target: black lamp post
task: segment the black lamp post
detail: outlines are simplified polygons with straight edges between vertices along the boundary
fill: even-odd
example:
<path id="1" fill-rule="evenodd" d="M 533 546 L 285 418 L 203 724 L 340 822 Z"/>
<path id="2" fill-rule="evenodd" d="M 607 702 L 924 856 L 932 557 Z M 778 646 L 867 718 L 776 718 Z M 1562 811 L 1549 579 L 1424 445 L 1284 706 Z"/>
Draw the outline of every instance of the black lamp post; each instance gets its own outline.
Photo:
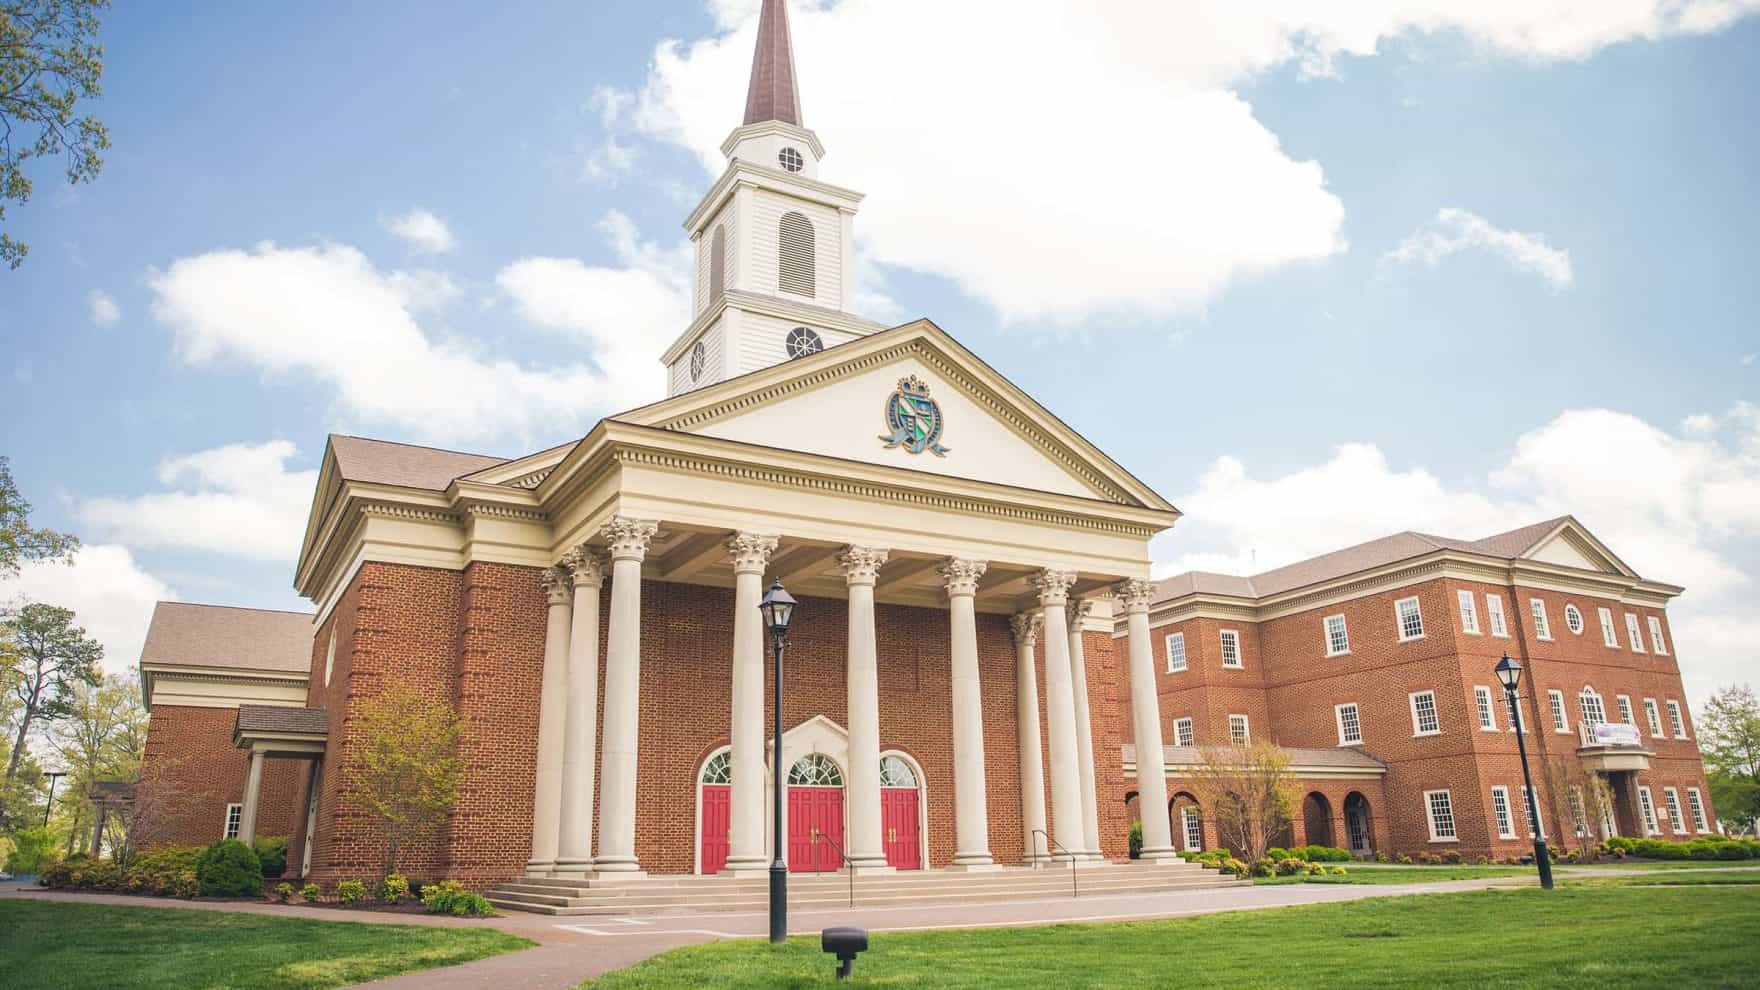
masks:
<path id="1" fill-rule="evenodd" d="M 66 772 L 56 771 L 42 773 L 49 779 L 49 785 L 48 796 L 45 808 L 43 827 L 47 829 L 53 804 L 55 787 L 59 778 L 66 776 Z"/>
<path id="2" fill-rule="evenodd" d="M 1523 668 L 1505 654 L 1494 669 L 1495 675 L 1504 688 L 1510 709 L 1512 724 L 1515 728 L 1526 788 L 1526 800 L 1534 842 L 1534 853 L 1542 889 L 1551 890 L 1554 886 L 1548 850 L 1539 820 L 1538 797 L 1534 790 L 1525 745 L 1525 728 L 1522 724 L 1517 692 Z"/>
<path id="3" fill-rule="evenodd" d="M 772 585 L 759 605 L 763 620 L 771 635 L 774 659 L 773 704 L 773 859 L 769 869 L 769 939 L 774 944 L 782 944 L 787 938 L 786 905 L 787 866 L 783 854 L 783 798 L 782 705 L 783 655 L 787 632 L 797 602 L 777 579 Z"/>

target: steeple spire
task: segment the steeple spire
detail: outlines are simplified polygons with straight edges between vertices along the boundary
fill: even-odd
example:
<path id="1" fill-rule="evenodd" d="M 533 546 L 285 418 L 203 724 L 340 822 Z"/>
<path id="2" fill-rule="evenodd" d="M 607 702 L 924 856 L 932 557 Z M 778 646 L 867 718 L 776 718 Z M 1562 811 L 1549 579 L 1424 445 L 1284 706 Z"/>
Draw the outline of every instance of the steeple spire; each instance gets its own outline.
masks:
<path id="1" fill-rule="evenodd" d="M 802 127 L 799 96 L 794 67 L 785 0 L 763 0 L 745 113 L 744 124 L 749 125 L 773 120 Z"/>

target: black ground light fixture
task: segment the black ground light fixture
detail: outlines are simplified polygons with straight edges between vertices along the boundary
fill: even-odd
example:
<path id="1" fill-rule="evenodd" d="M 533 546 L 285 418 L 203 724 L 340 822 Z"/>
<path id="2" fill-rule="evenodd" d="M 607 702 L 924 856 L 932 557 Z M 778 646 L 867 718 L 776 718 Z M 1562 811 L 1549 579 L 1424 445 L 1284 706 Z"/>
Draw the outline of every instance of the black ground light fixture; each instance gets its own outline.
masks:
<path id="1" fill-rule="evenodd" d="M 47 829 L 54 800 L 54 793 L 56 784 L 59 778 L 66 776 L 67 772 L 57 771 L 50 771 L 41 774 L 49 780 L 48 796 L 45 808 L 43 827 Z"/>
<path id="2" fill-rule="evenodd" d="M 1534 837 L 1534 854 L 1542 889 L 1551 890 L 1554 886 L 1549 853 L 1539 820 L 1538 797 L 1533 787 L 1525 744 L 1525 727 L 1521 719 L 1517 690 L 1519 686 L 1523 668 L 1505 653 L 1494 669 L 1497 679 L 1504 687 L 1518 744 L 1526 789 L 1530 828 Z"/>
<path id="3" fill-rule="evenodd" d="M 851 975 L 856 955 L 867 950 L 869 937 L 866 929 L 851 927 L 833 927 L 822 930 L 822 950 L 827 953 L 835 954 L 839 961 L 836 977 L 840 980 L 847 980 Z"/>
<path id="4" fill-rule="evenodd" d="M 797 603 L 777 579 L 772 585 L 758 606 L 772 640 L 774 663 L 773 696 L 774 701 L 773 744 L 773 858 L 769 870 L 769 939 L 772 944 L 784 943 L 787 937 L 786 904 L 787 869 L 783 853 L 783 776 L 782 708 L 783 656 L 787 633 Z"/>

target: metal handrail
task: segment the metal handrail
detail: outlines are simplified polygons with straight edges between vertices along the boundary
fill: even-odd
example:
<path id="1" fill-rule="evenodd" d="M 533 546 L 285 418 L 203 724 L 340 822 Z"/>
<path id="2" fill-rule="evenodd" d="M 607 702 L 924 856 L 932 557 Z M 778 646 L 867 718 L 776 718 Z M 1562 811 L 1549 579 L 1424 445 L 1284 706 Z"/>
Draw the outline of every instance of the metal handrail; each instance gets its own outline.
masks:
<path id="1" fill-rule="evenodd" d="M 1072 890 L 1072 898 L 1079 898 L 1079 888 L 1077 876 L 1079 869 L 1079 861 L 1074 854 L 1051 837 L 1046 831 L 1039 829 L 1032 829 L 1034 834 L 1044 837 L 1049 847 L 1053 846 L 1062 851 L 1068 858 L 1071 864 Z"/>
<path id="2" fill-rule="evenodd" d="M 854 864 L 844 852 L 839 844 L 826 833 L 821 832 L 816 829 L 812 831 L 811 840 L 814 845 L 814 873 L 821 873 L 818 867 L 816 844 L 821 837 L 831 845 L 847 868 L 849 879 L 849 886 L 848 901 L 849 907 L 853 908 L 853 885 L 855 877 L 855 871 Z"/>

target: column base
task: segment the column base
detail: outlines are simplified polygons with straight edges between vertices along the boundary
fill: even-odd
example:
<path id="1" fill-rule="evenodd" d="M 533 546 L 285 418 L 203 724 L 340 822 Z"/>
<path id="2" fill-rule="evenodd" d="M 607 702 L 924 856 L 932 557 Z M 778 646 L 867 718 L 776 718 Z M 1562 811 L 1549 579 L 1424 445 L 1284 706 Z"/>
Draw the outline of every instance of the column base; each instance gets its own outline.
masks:
<path id="1" fill-rule="evenodd" d="M 525 876 L 534 878 L 550 876 L 556 867 L 556 862 L 552 860 L 529 860 L 525 870 Z"/>
<path id="2" fill-rule="evenodd" d="M 600 870 L 587 874 L 587 878 L 593 881 L 596 886 L 608 886 L 645 881 L 650 876 L 643 870 L 605 872 L 602 867 Z"/>
<path id="3" fill-rule="evenodd" d="M 595 871 L 600 874 L 630 874 L 645 875 L 635 857 L 607 857 L 601 856 L 594 861 Z"/>
<path id="4" fill-rule="evenodd" d="M 743 866 L 736 868 L 730 866 L 712 875 L 718 877 L 728 877 L 740 879 L 766 878 L 769 874 L 768 864 L 757 866 Z"/>
<path id="5" fill-rule="evenodd" d="M 1159 849 L 1143 848 L 1138 859 L 1133 862 L 1146 865 L 1177 865 L 1186 862 L 1169 846 L 1168 848 Z"/>
<path id="6" fill-rule="evenodd" d="M 886 863 L 883 857 L 875 859 L 859 859 L 851 856 L 852 862 L 850 868 L 859 876 L 882 875 L 897 873 L 897 869 Z"/>
<path id="7" fill-rule="evenodd" d="M 1003 868 L 996 865 L 988 851 L 978 853 L 956 853 L 954 861 L 947 869 L 951 871 L 964 872 L 997 872 Z"/>
<path id="8" fill-rule="evenodd" d="M 589 858 L 558 858 L 552 872 L 553 876 L 572 879 L 590 879 L 594 872 L 594 861 Z"/>
<path id="9" fill-rule="evenodd" d="M 771 861 L 769 855 L 755 855 L 751 856 L 729 856 L 724 865 L 723 870 L 718 873 L 734 873 L 760 875 L 767 871 Z"/>

